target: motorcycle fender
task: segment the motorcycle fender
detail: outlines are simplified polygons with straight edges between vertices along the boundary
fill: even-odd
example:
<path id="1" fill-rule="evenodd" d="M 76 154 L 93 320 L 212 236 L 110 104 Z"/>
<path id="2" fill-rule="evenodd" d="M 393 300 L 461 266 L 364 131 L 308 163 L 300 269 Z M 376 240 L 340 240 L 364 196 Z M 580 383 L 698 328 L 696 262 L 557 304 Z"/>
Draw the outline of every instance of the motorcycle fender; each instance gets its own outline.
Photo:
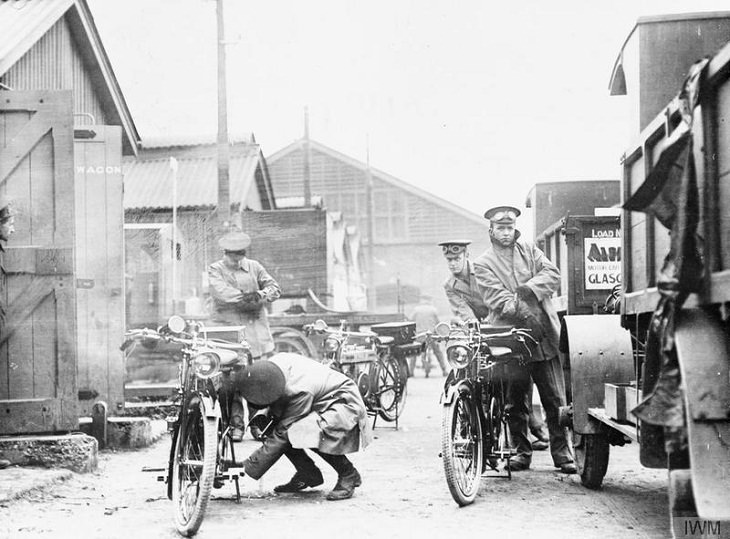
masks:
<path id="1" fill-rule="evenodd" d="M 727 502 L 727 494 L 730 490 L 730 443 L 730 416 L 730 353 L 727 334 L 718 317 L 700 309 L 684 309 L 679 314 L 675 328 L 675 344 L 683 382 L 687 417 L 687 432 L 691 466 L 691 482 L 697 513 L 702 519 L 730 520 L 730 506 Z"/>
<path id="2" fill-rule="evenodd" d="M 221 418 L 221 412 L 219 402 L 209 396 L 205 395 L 200 397 L 204 404 L 205 416 L 209 418 Z"/>
<path id="3" fill-rule="evenodd" d="M 455 396 L 463 391 L 471 392 L 471 385 L 465 381 L 461 381 L 461 382 L 454 384 L 446 386 L 443 391 L 440 398 L 439 404 L 446 406 L 452 404 L 454 400 Z"/>
<path id="4" fill-rule="evenodd" d="M 573 315 L 563 317 L 561 332 L 561 349 L 567 352 L 570 370 L 568 394 L 572 394 L 573 428 L 576 433 L 586 434 L 595 433 L 601 426 L 588 418 L 588 408 L 603 408 L 605 400 L 605 383 L 620 384 L 635 380 L 632 346 L 630 332 L 620 325 L 620 315 Z"/>

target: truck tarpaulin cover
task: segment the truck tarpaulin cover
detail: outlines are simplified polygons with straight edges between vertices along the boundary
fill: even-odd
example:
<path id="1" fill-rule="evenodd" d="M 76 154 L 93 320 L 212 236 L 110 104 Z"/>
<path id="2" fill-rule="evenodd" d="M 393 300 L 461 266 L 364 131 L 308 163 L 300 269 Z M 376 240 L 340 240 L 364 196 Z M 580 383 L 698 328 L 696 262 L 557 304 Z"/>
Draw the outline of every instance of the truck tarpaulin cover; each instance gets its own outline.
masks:
<path id="1" fill-rule="evenodd" d="M 648 396 L 631 412 L 646 423 L 672 428 L 684 427 L 684 412 L 680 389 L 680 370 L 674 344 L 675 311 L 679 310 L 689 294 L 700 289 L 703 270 L 697 235 L 699 216 L 699 201 L 693 150 L 692 124 L 694 110 L 700 99 L 700 84 L 709 59 L 703 59 L 692 66 L 679 96 L 683 121 L 677 128 L 676 140 L 662 152 L 656 165 L 645 181 L 623 207 L 631 211 L 641 211 L 654 216 L 663 225 L 671 230 L 671 246 L 656 284 L 661 297 L 652 317 L 646 348 L 646 373 L 643 393 Z"/>

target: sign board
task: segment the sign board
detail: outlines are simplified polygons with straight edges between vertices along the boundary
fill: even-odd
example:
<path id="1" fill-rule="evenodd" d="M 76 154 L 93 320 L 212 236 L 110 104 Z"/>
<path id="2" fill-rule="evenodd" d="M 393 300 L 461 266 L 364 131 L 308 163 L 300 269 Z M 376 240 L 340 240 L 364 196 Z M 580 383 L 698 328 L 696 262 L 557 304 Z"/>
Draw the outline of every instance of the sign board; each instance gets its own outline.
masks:
<path id="1" fill-rule="evenodd" d="M 619 228 L 610 226 L 595 226 L 590 228 L 584 239 L 584 277 L 586 290 L 610 290 L 616 285 L 621 283 L 621 237 Z"/>

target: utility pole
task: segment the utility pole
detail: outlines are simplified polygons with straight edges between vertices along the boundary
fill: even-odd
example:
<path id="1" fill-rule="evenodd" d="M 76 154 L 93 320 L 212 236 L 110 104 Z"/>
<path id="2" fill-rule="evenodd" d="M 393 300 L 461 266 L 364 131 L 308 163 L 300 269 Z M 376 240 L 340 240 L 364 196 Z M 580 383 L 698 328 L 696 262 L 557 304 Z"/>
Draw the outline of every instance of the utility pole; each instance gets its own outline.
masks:
<path id="1" fill-rule="evenodd" d="M 305 114 L 304 121 L 303 159 L 303 172 L 304 202 L 303 206 L 308 209 L 311 205 L 311 174 L 310 170 L 311 152 L 309 136 L 309 118 L 308 107 L 305 107 L 304 114 Z"/>
<path id="2" fill-rule="evenodd" d="M 227 114 L 226 69 L 226 59 L 223 8 L 223 0 L 216 0 L 217 28 L 218 98 L 218 133 L 217 137 L 218 169 L 218 179 L 217 230 L 225 232 L 230 226 L 230 183 L 229 179 L 230 157 L 230 150 L 228 137 Z"/>
<path id="3" fill-rule="evenodd" d="M 367 282 L 368 292 L 367 296 L 368 304 L 368 310 L 374 311 L 376 307 L 374 270 L 375 272 L 374 245 L 374 205 L 373 180 L 370 166 L 369 153 L 369 137 L 366 143 L 366 189 L 367 211 L 368 239 L 368 248 L 367 252 L 368 264 L 368 275 Z"/>

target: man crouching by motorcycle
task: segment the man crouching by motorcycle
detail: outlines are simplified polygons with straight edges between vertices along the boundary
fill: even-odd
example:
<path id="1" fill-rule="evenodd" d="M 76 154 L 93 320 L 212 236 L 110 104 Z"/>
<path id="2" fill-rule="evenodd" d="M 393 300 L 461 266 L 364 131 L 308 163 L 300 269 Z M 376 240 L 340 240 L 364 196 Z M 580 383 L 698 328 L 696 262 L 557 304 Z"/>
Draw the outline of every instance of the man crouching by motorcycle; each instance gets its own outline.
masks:
<path id="1" fill-rule="evenodd" d="M 316 453 L 338 473 L 338 479 L 334 489 L 327 494 L 326 500 L 341 500 L 351 498 L 355 488 L 361 485 L 361 476 L 345 455 L 366 447 L 372 438 L 365 406 L 355 383 L 345 375 L 303 356 L 290 353 L 279 353 L 266 360 L 262 360 L 247 367 L 235 375 L 233 382 L 247 402 L 261 408 L 268 407 L 275 424 L 265 434 L 262 446 L 253 452 L 243 463 L 245 474 L 257 480 L 284 454 L 297 470 L 288 483 L 274 487 L 276 493 L 292 493 L 323 484 L 322 473 L 304 449 L 309 449 Z"/>

